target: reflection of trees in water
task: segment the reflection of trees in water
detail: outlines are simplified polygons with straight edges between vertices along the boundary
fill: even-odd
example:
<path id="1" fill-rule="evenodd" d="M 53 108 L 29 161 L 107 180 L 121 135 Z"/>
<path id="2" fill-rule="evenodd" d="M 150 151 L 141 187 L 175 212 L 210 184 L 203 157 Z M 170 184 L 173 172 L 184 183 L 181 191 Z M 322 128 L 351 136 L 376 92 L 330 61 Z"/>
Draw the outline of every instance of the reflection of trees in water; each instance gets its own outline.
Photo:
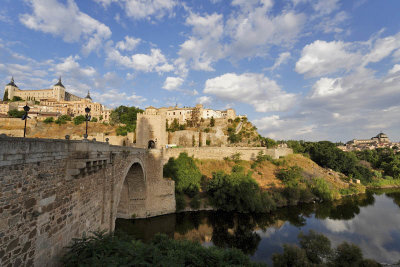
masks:
<path id="1" fill-rule="evenodd" d="M 372 193 L 368 191 L 368 193 L 362 195 L 351 197 L 346 197 L 338 201 L 334 202 L 326 202 L 319 204 L 315 206 L 315 217 L 319 219 L 325 219 L 327 218 L 339 220 L 349 220 L 355 217 L 360 211 L 360 207 L 366 207 L 364 206 L 374 205 L 375 199 Z"/>
<path id="2" fill-rule="evenodd" d="M 400 192 L 396 191 L 398 192 L 393 192 L 385 194 L 389 197 L 392 198 L 394 203 L 399 207 L 400 207 Z"/>
<path id="3" fill-rule="evenodd" d="M 257 226 L 253 217 L 253 215 L 243 214 L 214 213 L 213 213 L 209 218 L 211 224 L 213 228 L 212 241 L 216 246 L 220 247 L 233 248 L 237 248 L 241 250 L 246 254 L 253 255 L 257 249 L 258 245 L 261 240 L 261 238 L 254 230 Z"/>
<path id="4" fill-rule="evenodd" d="M 176 222 L 175 231 L 182 235 L 183 235 L 190 231 L 194 229 L 198 229 L 203 220 L 207 217 L 207 214 L 203 212 L 192 212 L 188 213 L 182 213 L 176 214 Z"/>

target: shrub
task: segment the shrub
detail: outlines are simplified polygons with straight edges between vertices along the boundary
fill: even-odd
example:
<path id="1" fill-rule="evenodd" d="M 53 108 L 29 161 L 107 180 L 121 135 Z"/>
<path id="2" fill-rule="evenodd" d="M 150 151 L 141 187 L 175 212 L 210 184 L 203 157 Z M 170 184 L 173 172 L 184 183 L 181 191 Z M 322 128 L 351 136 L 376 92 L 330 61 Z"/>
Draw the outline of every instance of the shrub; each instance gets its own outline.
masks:
<path id="1" fill-rule="evenodd" d="M 230 158 L 232 160 L 236 163 L 240 162 L 241 158 L 241 154 L 239 151 L 238 153 L 232 154 Z"/>
<path id="2" fill-rule="evenodd" d="M 75 125 L 79 125 L 86 121 L 86 117 L 84 115 L 81 115 L 74 117 L 73 121 Z"/>
<path id="3" fill-rule="evenodd" d="M 25 111 L 21 110 L 23 111 L 19 111 L 16 109 L 11 109 L 13 110 L 9 110 L 8 113 L 9 116 L 15 118 L 22 118 L 22 117 L 25 113 Z"/>
<path id="4" fill-rule="evenodd" d="M 64 266 L 69 266 L 73 267 L 78 266 L 265 266 L 265 264 L 254 263 L 249 260 L 251 259 L 238 249 L 225 249 L 214 247 L 205 247 L 200 244 L 186 240 L 174 240 L 169 238 L 165 235 L 156 235 L 151 242 L 145 243 L 133 239 L 125 234 L 105 234 L 97 231 L 93 236 L 84 236 L 80 239 L 74 239 L 72 245 L 67 248 L 67 251 L 61 260 Z"/>
<path id="5" fill-rule="evenodd" d="M 215 121 L 214 117 L 211 117 L 210 121 L 210 125 L 208 126 L 213 127 L 215 126 Z"/>
<path id="6" fill-rule="evenodd" d="M 177 159 L 171 158 L 169 159 L 167 164 L 164 167 L 164 177 L 172 178 L 175 182 L 175 188 L 178 193 L 184 193 L 192 197 L 199 192 L 202 174 L 196 165 L 192 157 L 189 157 L 187 153 L 181 153 Z"/>
<path id="7" fill-rule="evenodd" d="M 312 180 L 311 189 L 313 194 L 314 194 L 321 199 L 328 201 L 330 201 L 334 199 L 335 197 L 333 190 L 331 190 L 327 182 L 322 178 L 313 178 Z"/>
<path id="8" fill-rule="evenodd" d="M 277 178 L 287 185 L 296 184 L 298 183 L 296 182 L 302 178 L 302 172 L 303 172 L 302 168 L 301 168 L 297 166 L 292 166 L 292 167 L 281 169 L 279 170 L 277 174 Z"/>
<path id="9" fill-rule="evenodd" d="M 176 210 L 179 211 L 183 210 L 186 206 L 186 202 L 185 199 L 184 194 L 180 193 L 176 193 L 178 194 L 175 194 L 176 204 Z"/>
<path id="10" fill-rule="evenodd" d="M 209 146 L 211 145 L 211 140 L 207 139 L 206 141 L 206 145 Z"/>
<path id="11" fill-rule="evenodd" d="M 54 118 L 53 117 L 49 117 L 47 118 L 43 121 L 45 124 L 49 124 L 54 122 Z"/>
<path id="12" fill-rule="evenodd" d="M 98 122 L 98 119 L 95 117 L 94 116 L 91 120 L 91 122 Z"/>
<path id="13" fill-rule="evenodd" d="M 210 132 L 210 128 L 205 128 L 204 131 L 205 133 L 209 133 Z"/>
<path id="14" fill-rule="evenodd" d="M 245 173 L 242 166 L 236 165 L 232 168 L 232 174 L 227 174 L 222 171 L 220 171 L 213 173 L 213 177 L 209 182 L 207 186 L 207 191 L 211 204 L 218 209 L 226 211 L 251 212 L 267 212 L 275 208 L 275 204 L 274 202 L 267 192 L 262 192 L 257 183 L 251 176 L 251 173 Z"/>
<path id="15" fill-rule="evenodd" d="M 71 121 L 71 119 L 72 121 L 71 116 L 67 115 L 61 115 L 61 117 L 60 115 L 58 119 L 66 121 Z"/>
<path id="16" fill-rule="evenodd" d="M 189 204 L 192 209 L 199 209 L 200 207 L 200 198 L 199 194 L 196 194 L 191 200 Z"/>

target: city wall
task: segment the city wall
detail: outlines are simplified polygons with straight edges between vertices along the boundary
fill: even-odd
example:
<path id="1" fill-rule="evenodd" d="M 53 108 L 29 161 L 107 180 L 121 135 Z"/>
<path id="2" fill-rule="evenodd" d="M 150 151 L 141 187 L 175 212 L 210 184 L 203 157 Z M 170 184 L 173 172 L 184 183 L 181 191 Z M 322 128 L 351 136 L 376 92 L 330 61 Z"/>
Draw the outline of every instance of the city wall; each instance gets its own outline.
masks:
<path id="1" fill-rule="evenodd" d="M 255 160 L 259 152 L 261 151 L 265 154 L 270 156 L 275 159 L 277 159 L 282 156 L 286 156 L 290 154 L 293 154 L 293 150 L 289 148 L 281 148 L 269 149 L 262 147 L 190 147 L 188 148 L 169 148 L 163 150 L 164 154 L 164 163 L 171 157 L 177 158 L 181 152 L 186 152 L 190 156 L 200 159 L 214 159 L 221 160 L 225 157 L 230 157 L 235 154 L 240 153 L 240 158 L 243 160 Z"/>
<path id="2" fill-rule="evenodd" d="M 86 141 L 11 138 L 0 135 L 0 266 L 59 266 L 59 258 L 74 238 L 82 237 L 83 233 L 99 230 L 113 231 L 116 218 L 142 218 L 175 212 L 174 182 L 162 178 L 162 152 L 157 150 L 151 151 L 136 148 L 112 146 L 106 143 Z"/>

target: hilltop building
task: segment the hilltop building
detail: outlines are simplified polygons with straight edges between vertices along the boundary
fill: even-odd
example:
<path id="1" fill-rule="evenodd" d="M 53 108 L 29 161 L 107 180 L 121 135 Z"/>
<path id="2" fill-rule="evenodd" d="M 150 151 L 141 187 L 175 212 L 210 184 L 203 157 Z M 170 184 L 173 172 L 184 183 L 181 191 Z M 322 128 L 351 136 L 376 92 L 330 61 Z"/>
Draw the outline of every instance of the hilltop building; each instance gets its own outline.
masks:
<path id="1" fill-rule="evenodd" d="M 377 135 L 376 136 L 369 139 L 354 139 L 348 142 L 347 142 L 345 146 L 340 146 L 338 147 L 344 151 L 360 150 L 367 149 L 373 149 L 387 147 L 391 148 L 396 147 L 400 146 L 399 145 L 398 143 L 391 142 L 390 140 L 386 134 L 381 132 Z"/>
<path id="2" fill-rule="evenodd" d="M 4 101 L 0 102 L 0 114 L 7 114 L 8 111 L 14 109 L 23 110 L 23 106 L 28 102 L 31 108 L 29 114 L 34 117 L 40 118 L 51 117 L 56 117 L 62 115 L 67 115 L 74 116 L 85 115 L 85 108 L 88 107 L 91 109 L 91 116 L 103 121 L 109 121 L 111 110 L 99 103 L 93 102 L 89 92 L 85 98 L 82 98 L 67 92 L 65 86 L 63 85 L 60 77 L 57 83 L 51 87 L 53 89 L 31 90 L 20 90 L 12 77 L 11 81 L 5 87 L 5 93 L 7 91 L 8 99 L 12 99 L 15 97 L 19 97 L 25 101 L 13 102 L 8 102 Z"/>
<path id="3" fill-rule="evenodd" d="M 236 114 L 234 109 L 229 108 L 229 109 L 223 111 L 219 110 L 208 109 L 204 108 L 202 104 L 198 104 L 194 107 L 185 107 L 181 108 L 177 107 L 166 107 L 156 108 L 151 106 L 145 109 L 144 114 L 151 115 L 160 115 L 165 116 L 166 120 L 169 124 L 175 120 L 176 118 L 179 124 L 184 124 L 193 117 L 191 116 L 195 110 L 199 112 L 199 118 L 207 119 L 211 119 L 212 116 L 215 119 L 221 118 L 234 119 L 236 118 Z"/>

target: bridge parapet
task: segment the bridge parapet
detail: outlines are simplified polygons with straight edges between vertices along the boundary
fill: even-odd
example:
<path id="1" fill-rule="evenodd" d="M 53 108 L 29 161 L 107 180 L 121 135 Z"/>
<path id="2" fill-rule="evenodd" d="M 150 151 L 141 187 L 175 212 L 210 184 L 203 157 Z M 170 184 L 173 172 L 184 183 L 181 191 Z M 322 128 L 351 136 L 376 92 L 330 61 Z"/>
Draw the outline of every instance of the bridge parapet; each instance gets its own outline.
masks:
<path id="1" fill-rule="evenodd" d="M 16 265 L 21 263 L 28 266 L 56 266 L 65 246 L 69 245 L 73 237 L 81 237 L 83 233 L 98 230 L 114 231 L 115 220 L 119 213 L 125 218 L 153 216 L 175 212 L 174 182 L 162 179 L 162 162 L 160 152 L 131 147 L 112 146 L 107 143 L 88 141 L 18 138 L 0 136 L 0 266 Z"/>

